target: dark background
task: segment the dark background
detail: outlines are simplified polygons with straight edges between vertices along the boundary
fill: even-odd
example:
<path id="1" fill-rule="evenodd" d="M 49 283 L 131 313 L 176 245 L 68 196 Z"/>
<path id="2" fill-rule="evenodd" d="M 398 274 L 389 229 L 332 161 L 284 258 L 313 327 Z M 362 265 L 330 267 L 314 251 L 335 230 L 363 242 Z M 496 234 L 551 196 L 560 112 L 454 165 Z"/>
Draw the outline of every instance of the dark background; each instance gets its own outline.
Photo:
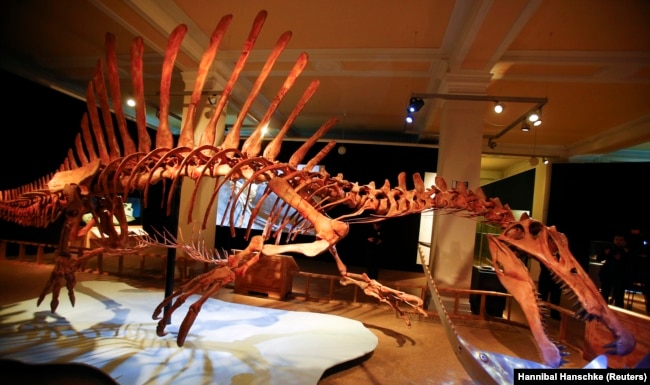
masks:
<path id="1" fill-rule="evenodd" d="M 650 207 L 646 200 L 648 195 L 645 187 L 650 173 L 650 163 L 585 163 L 553 164 L 547 222 L 556 226 L 557 230 L 564 233 L 568 238 L 570 249 L 574 255 L 584 265 L 588 265 L 588 257 L 593 254 L 592 241 L 611 242 L 615 234 L 629 235 L 632 229 L 639 229 L 641 238 L 648 239 Z"/>
<path id="2" fill-rule="evenodd" d="M 434 172 L 437 164 L 438 149 L 415 147 L 404 147 L 351 143 L 345 143 L 346 153 L 341 155 L 334 149 L 320 163 L 330 175 L 343 174 L 344 179 L 361 184 L 367 184 L 373 181 L 379 189 L 387 179 L 391 187 L 397 186 L 398 174 L 403 171 L 407 173 L 407 188 L 413 189 L 412 175 L 417 172 L 423 177 L 425 172 Z M 381 262 L 381 267 L 407 271 L 421 271 L 421 266 L 417 264 L 417 248 L 420 214 L 387 220 L 382 230 L 385 235 L 383 250 L 385 254 Z M 349 235 L 337 245 L 337 250 L 347 265 L 364 266 L 363 255 L 367 224 L 352 224 Z M 243 231 L 238 230 L 235 239 L 230 238 L 230 229 L 217 228 L 217 244 L 229 248 L 243 248 L 248 243 L 241 237 Z M 285 141 L 282 146 L 282 150 L 278 158 L 285 162 L 301 146 L 303 142 Z M 306 163 L 326 144 L 318 142 L 301 163 Z M 315 258 L 320 260 L 332 261 L 330 254 L 326 252 Z M 297 241 L 311 242 L 315 238 L 306 236 L 297 239 Z M 293 255 L 298 258 L 302 256 Z"/>
<path id="3" fill-rule="evenodd" d="M 649 209 L 646 200 L 645 183 L 650 170 L 650 163 L 586 163 L 551 164 L 551 186 L 547 222 L 568 236 L 571 251 L 581 262 L 588 261 L 593 241 L 610 241 L 615 233 L 637 228 L 647 235 Z M 7 121 L 0 159 L 4 169 L 0 180 L 0 190 L 16 187 L 56 170 L 73 145 L 85 108 L 84 102 L 0 70 L 0 78 L 7 94 L 13 96 L 0 105 Z M 374 181 L 379 188 L 387 178 L 393 188 L 397 183 L 397 175 L 404 170 L 408 176 L 409 188 L 413 188 L 411 178 L 412 173 L 436 172 L 438 149 L 351 143 L 345 143 L 347 152 L 341 156 L 335 149 L 320 162 L 331 176 L 342 172 L 344 179 L 364 184 Z M 382 259 L 381 267 L 402 270 L 421 270 L 416 260 L 419 223 L 419 214 L 387 221 L 384 227 L 386 258 Z M 498 197 L 512 208 L 531 211 L 535 171 L 531 170 L 482 187 L 488 197 Z M 7 222 L 0 222 L 0 238 L 51 243 L 58 243 L 60 223 L 56 223 L 45 229 L 24 228 Z M 363 265 L 363 225 L 352 225 L 350 233 L 337 247 L 345 262 L 351 265 Z M 241 231 L 232 239 L 229 230 L 217 228 L 217 247 L 242 248 L 247 244 Z M 164 221 L 166 217 L 157 206 L 143 209 L 143 224 L 153 226 Z M 286 161 L 302 143 L 285 140 L 279 160 Z M 306 163 L 325 143 L 317 143 L 302 163 Z M 326 253 L 316 258 L 331 261 L 331 256 Z M 298 240 L 309 242 L 314 238 L 305 237 Z"/>

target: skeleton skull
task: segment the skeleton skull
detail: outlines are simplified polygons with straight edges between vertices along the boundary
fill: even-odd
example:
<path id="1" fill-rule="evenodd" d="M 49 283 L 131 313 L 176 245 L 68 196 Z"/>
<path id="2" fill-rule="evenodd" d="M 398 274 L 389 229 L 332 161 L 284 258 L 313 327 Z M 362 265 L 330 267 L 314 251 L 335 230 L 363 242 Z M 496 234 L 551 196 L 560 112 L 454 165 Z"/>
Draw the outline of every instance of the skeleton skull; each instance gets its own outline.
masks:
<path id="1" fill-rule="evenodd" d="M 535 285 L 528 273 L 528 269 L 519 257 L 525 255 L 536 259 L 550 270 L 557 281 L 561 281 L 563 290 L 573 296 L 578 306 L 575 317 L 587 321 L 596 320 L 603 323 L 614 335 L 615 341 L 607 345 L 610 354 L 623 355 L 629 354 L 635 348 L 635 339 L 629 331 L 623 328 L 600 294 L 596 286 L 569 250 L 567 237 L 556 230 L 554 226 L 549 227 L 524 215 L 521 220 L 510 225 L 499 235 L 489 236 L 489 245 L 495 270 L 504 287 L 514 296 L 524 312 L 543 359 L 550 366 L 557 367 L 562 364 L 562 354 L 559 349 L 547 336 L 543 324 Z"/>

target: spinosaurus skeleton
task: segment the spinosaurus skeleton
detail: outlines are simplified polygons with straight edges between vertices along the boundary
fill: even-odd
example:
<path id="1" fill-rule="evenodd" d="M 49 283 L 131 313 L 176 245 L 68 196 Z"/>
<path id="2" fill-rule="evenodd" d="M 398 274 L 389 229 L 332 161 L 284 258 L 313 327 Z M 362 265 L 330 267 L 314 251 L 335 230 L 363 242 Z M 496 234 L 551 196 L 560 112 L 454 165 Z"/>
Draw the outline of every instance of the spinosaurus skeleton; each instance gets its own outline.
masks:
<path id="1" fill-rule="evenodd" d="M 162 301 L 152 315 L 156 320 L 165 306 L 171 305 L 171 310 L 161 317 L 157 331 L 162 337 L 171 314 L 193 294 L 203 291 L 202 297 L 191 306 L 179 329 L 177 344 L 182 345 L 204 302 L 214 293 L 265 255 L 295 252 L 311 257 L 329 250 L 341 274 L 341 284 L 356 284 L 368 294 L 391 306 L 409 323 L 400 309 L 400 304 L 409 305 L 426 317 L 420 298 L 382 285 L 366 276 L 350 274 L 336 250 L 337 243 L 347 235 L 350 222 L 379 221 L 429 210 L 465 216 L 500 225 L 505 231 L 488 239 L 497 276 L 523 308 L 544 362 L 553 368 L 563 364 L 562 350 L 550 340 L 543 329 L 542 313 L 535 286 L 519 256 L 525 253 L 546 265 L 574 296 L 581 309 L 575 314 L 582 319 L 603 321 L 616 338 L 608 347 L 610 354 L 629 354 L 635 346 L 634 337 L 621 325 L 588 276 L 570 253 L 566 237 L 555 229 L 527 217 L 515 221 L 509 208 L 496 198 L 487 199 L 480 189 L 474 192 L 460 184 L 458 188 L 448 188 L 443 178 L 437 178 L 434 186 L 426 187 L 418 173 L 413 176 L 414 189 L 409 189 L 403 172 L 398 177 L 398 186 L 392 188 L 388 182 L 378 189 L 374 184 L 362 185 L 313 169 L 334 146 L 334 141 L 329 143 L 301 169 L 297 167 L 312 147 L 337 121 L 331 118 L 285 162 L 276 161 L 284 135 L 318 86 L 317 80 L 310 84 L 277 136 L 268 143 L 262 153 L 262 129 L 307 63 L 307 55 L 302 53 L 255 131 L 239 146 L 242 120 L 274 63 L 290 39 L 292 33 L 286 32 L 279 38 L 242 109 L 240 116 L 220 146 L 214 146 L 217 122 L 266 18 L 266 11 L 261 11 L 257 16 L 232 73 L 199 140 L 195 143 L 195 116 L 207 75 L 232 16 L 224 16 L 217 25 L 202 59 L 181 132 L 176 145 L 168 123 L 172 69 L 187 28 L 182 24 L 171 33 L 164 60 L 160 88 L 160 122 L 153 147 L 146 127 L 142 67 L 143 40 L 135 38 L 131 47 L 132 86 L 136 101 L 137 148 L 126 127 L 117 68 L 114 36 L 106 34 L 106 83 L 103 64 L 100 60 L 87 92 L 88 111 L 81 120 L 81 130 L 59 171 L 29 185 L 2 192 L 0 203 L 0 218 L 25 226 L 46 227 L 63 215 L 64 223 L 54 269 L 38 300 L 38 305 L 51 292 L 51 312 L 56 311 L 60 292 L 64 285 L 74 306 L 75 272 L 84 261 L 101 253 L 127 253 L 155 244 L 184 249 L 190 257 L 214 263 L 215 268 L 191 280 Z M 209 251 L 199 245 L 182 244 L 169 233 L 160 233 L 163 239 L 147 237 L 129 237 L 123 202 L 130 192 L 143 191 L 146 206 L 149 187 L 160 182 L 171 183 L 166 201 L 171 202 L 176 187 L 185 177 L 195 182 L 187 220 L 192 223 L 197 188 L 204 178 L 215 178 L 217 182 L 201 225 L 205 229 L 209 211 L 225 181 L 243 180 L 243 187 L 231 195 L 230 209 L 233 214 L 235 203 L 247 185 L 268 182 L 263 200 L 272 192 L 278 197 L 262 235 L 253 236 L 245 249 L 231 256 Z M 75 259 L 69 251 L 69 240 L 88 230 L 79 228 L 80 216 L 90 211 L 94 218 L 87 226 L 97 225 L 103 234 L 99 247 Z M 288 241 L 305 230 L 314 231 L 316 241 L 308 243 L 292 243 Z M 350 209 L 347 214 L 334 218 L 328 215 L 333 208 L 342 206 Z M 293 222 L 283 214 L 287 207 L 293 208 L 300 218 Z M 118 142 L 110 112 L 111 98 L 119 134 Z M 280 243 L 282 229 L 288 233 L 287 243 Z M 113 215 L 118 220 L 119 232 L 113 223 Z M 271 223 L 277 224 L 280 230 L 272 231 Z"/>

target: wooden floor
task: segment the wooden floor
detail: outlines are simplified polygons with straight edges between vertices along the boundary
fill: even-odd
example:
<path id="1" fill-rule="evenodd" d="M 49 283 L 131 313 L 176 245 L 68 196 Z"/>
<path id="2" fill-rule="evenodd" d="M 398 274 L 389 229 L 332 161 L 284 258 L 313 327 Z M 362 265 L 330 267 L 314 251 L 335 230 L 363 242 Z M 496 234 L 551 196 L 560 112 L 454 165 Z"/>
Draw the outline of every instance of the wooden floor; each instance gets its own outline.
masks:
<path id="1" fill-rule="evenodd" d="M 352 363 L 347 367 L 332 368 L 319 383 L 323 385 L 352 384 L 429 384 L 446 383 L 471 384 L 471 380 L 456 358 L 448 341 L 444 329 L 435 318 L 414 318 L 410 328 L 386 306 L 379 304 L 373 299 L 361 296 L 355 301 L 350 301 L 353 295 L 349 288 L 337 285 L 333 289 L 326 280 L 310 282 L 311 300 L 307 300 L 300 294 L 305 292 L 305 277 L 296 276 L 293 281 L 292 294 L 281 300 L 274 300 L 261 295 L 239 295 L 230 287 L 224 288 L 214 296 L 220 299 L 245 304 L 289 310 L 327 313 L 359 320 L 379 338 L 379 345 L 371 357 L 365 361 Z M 497 322 L 462 321 L 456 326 L 459 333 L 471 343 L 479 348 L 503 353 L 539 362 L 539 356 L 529 331 L 525 328 Z M 15 256 L 6 258 L 0 255 L 0 306 L 38 296 L 51 271 L 53 256 L 47 254 L 39 265 L 30 256 L 19 262 Z M 144 290 L 161 290 L 164 286 L 163 260 L 158 257 L 145 259 L 144 263 L 140 258 L 126 257 L 121 262 L 115 257 L 104 257 L 101 274 L 97 269 L 97 261 L 90 261 L 84 272 L 78 274 L 78 280 L 119 280 Z M 572 326 L 572 342 L 578 349 L 569 348 L 568 367 L 582 367 L 586 362 L 582 357 L 579 349 L 585 331 L 578 326 Z M 419 273 L 381 270 L 380 281 L 400 281 L 416 284 L 425 282 L 424 273 Z M 338 274 L 334 263 L 327 263 L 301 258 L 296 260 L 301 270 L 323 274 Z M 199 274 L 205 269 L 201 263 L 182 267 L 189 277 Z M 643 295 L 635 295 L 632 304 L 634 311 L 646 312 Z M 333 300 L 318 300 L 328 296 L 332 289 L 337 297 Z M 549 320 L 549 329 L 559 328 L 557 321 Z M 362 267 L 348 266 L 351 272 L 363 272 Z M 525 322 L 522 314 L 517 314 L 515 309 L 514 319 Z M 153 308 L 157 304 L 142 304 Z M 67 300 L 63 291 L 61 301 Z M 119 268 L 122 275 L 116 274 Z"/>

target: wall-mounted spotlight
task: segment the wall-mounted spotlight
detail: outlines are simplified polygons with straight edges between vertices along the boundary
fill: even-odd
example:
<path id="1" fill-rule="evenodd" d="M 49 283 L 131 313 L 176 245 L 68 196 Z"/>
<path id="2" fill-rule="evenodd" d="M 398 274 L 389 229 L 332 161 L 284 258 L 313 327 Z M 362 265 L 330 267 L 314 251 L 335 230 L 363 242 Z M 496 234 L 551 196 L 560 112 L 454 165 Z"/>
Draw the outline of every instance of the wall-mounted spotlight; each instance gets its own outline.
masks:
<path id="1" fill-rule="evenodd" d="M 407 112 L 412 113 L 417 112 L 424 106 L 424 102 L 422 98 L 411 97 L 407 108 Z"/>
<path id="2" fill-rule="evenodd" d="M 496 148 L 497 144 L 491 137 L 489 140 L 488 138 L 488 143 L 487 143 L 489 148 L 492 149 Z"/>
<path id="3" fill-rule="evenodd" d="M 503 112 L 504 108 L 504 107 L 499 101 L 495 101 L 494 110 L 495 113 L 497 114 L 501 114 Z"/>
<path id="4" fill-rule="evenodd" d="M 522 122 L 521 131 L 524 132 L 529 132 L 530 130 L 530 125 L 525 121 Z"/>
<path id="5" fill-rule="evenodd" d="M 412 97 L 411 96 L 409 103 L 407 107 L 407 115 L 405 119 L 406 124 L 412 124 L 414 120 L 413 113 L 417 112 L 424 106 L 424 102 L 422 98 Z"/>
<path id="6" fill-rule="evenodd" d="M 549 162 L 548 158 L 544 157 L 543 158 L 543 164 L 547 165 Z"/>

